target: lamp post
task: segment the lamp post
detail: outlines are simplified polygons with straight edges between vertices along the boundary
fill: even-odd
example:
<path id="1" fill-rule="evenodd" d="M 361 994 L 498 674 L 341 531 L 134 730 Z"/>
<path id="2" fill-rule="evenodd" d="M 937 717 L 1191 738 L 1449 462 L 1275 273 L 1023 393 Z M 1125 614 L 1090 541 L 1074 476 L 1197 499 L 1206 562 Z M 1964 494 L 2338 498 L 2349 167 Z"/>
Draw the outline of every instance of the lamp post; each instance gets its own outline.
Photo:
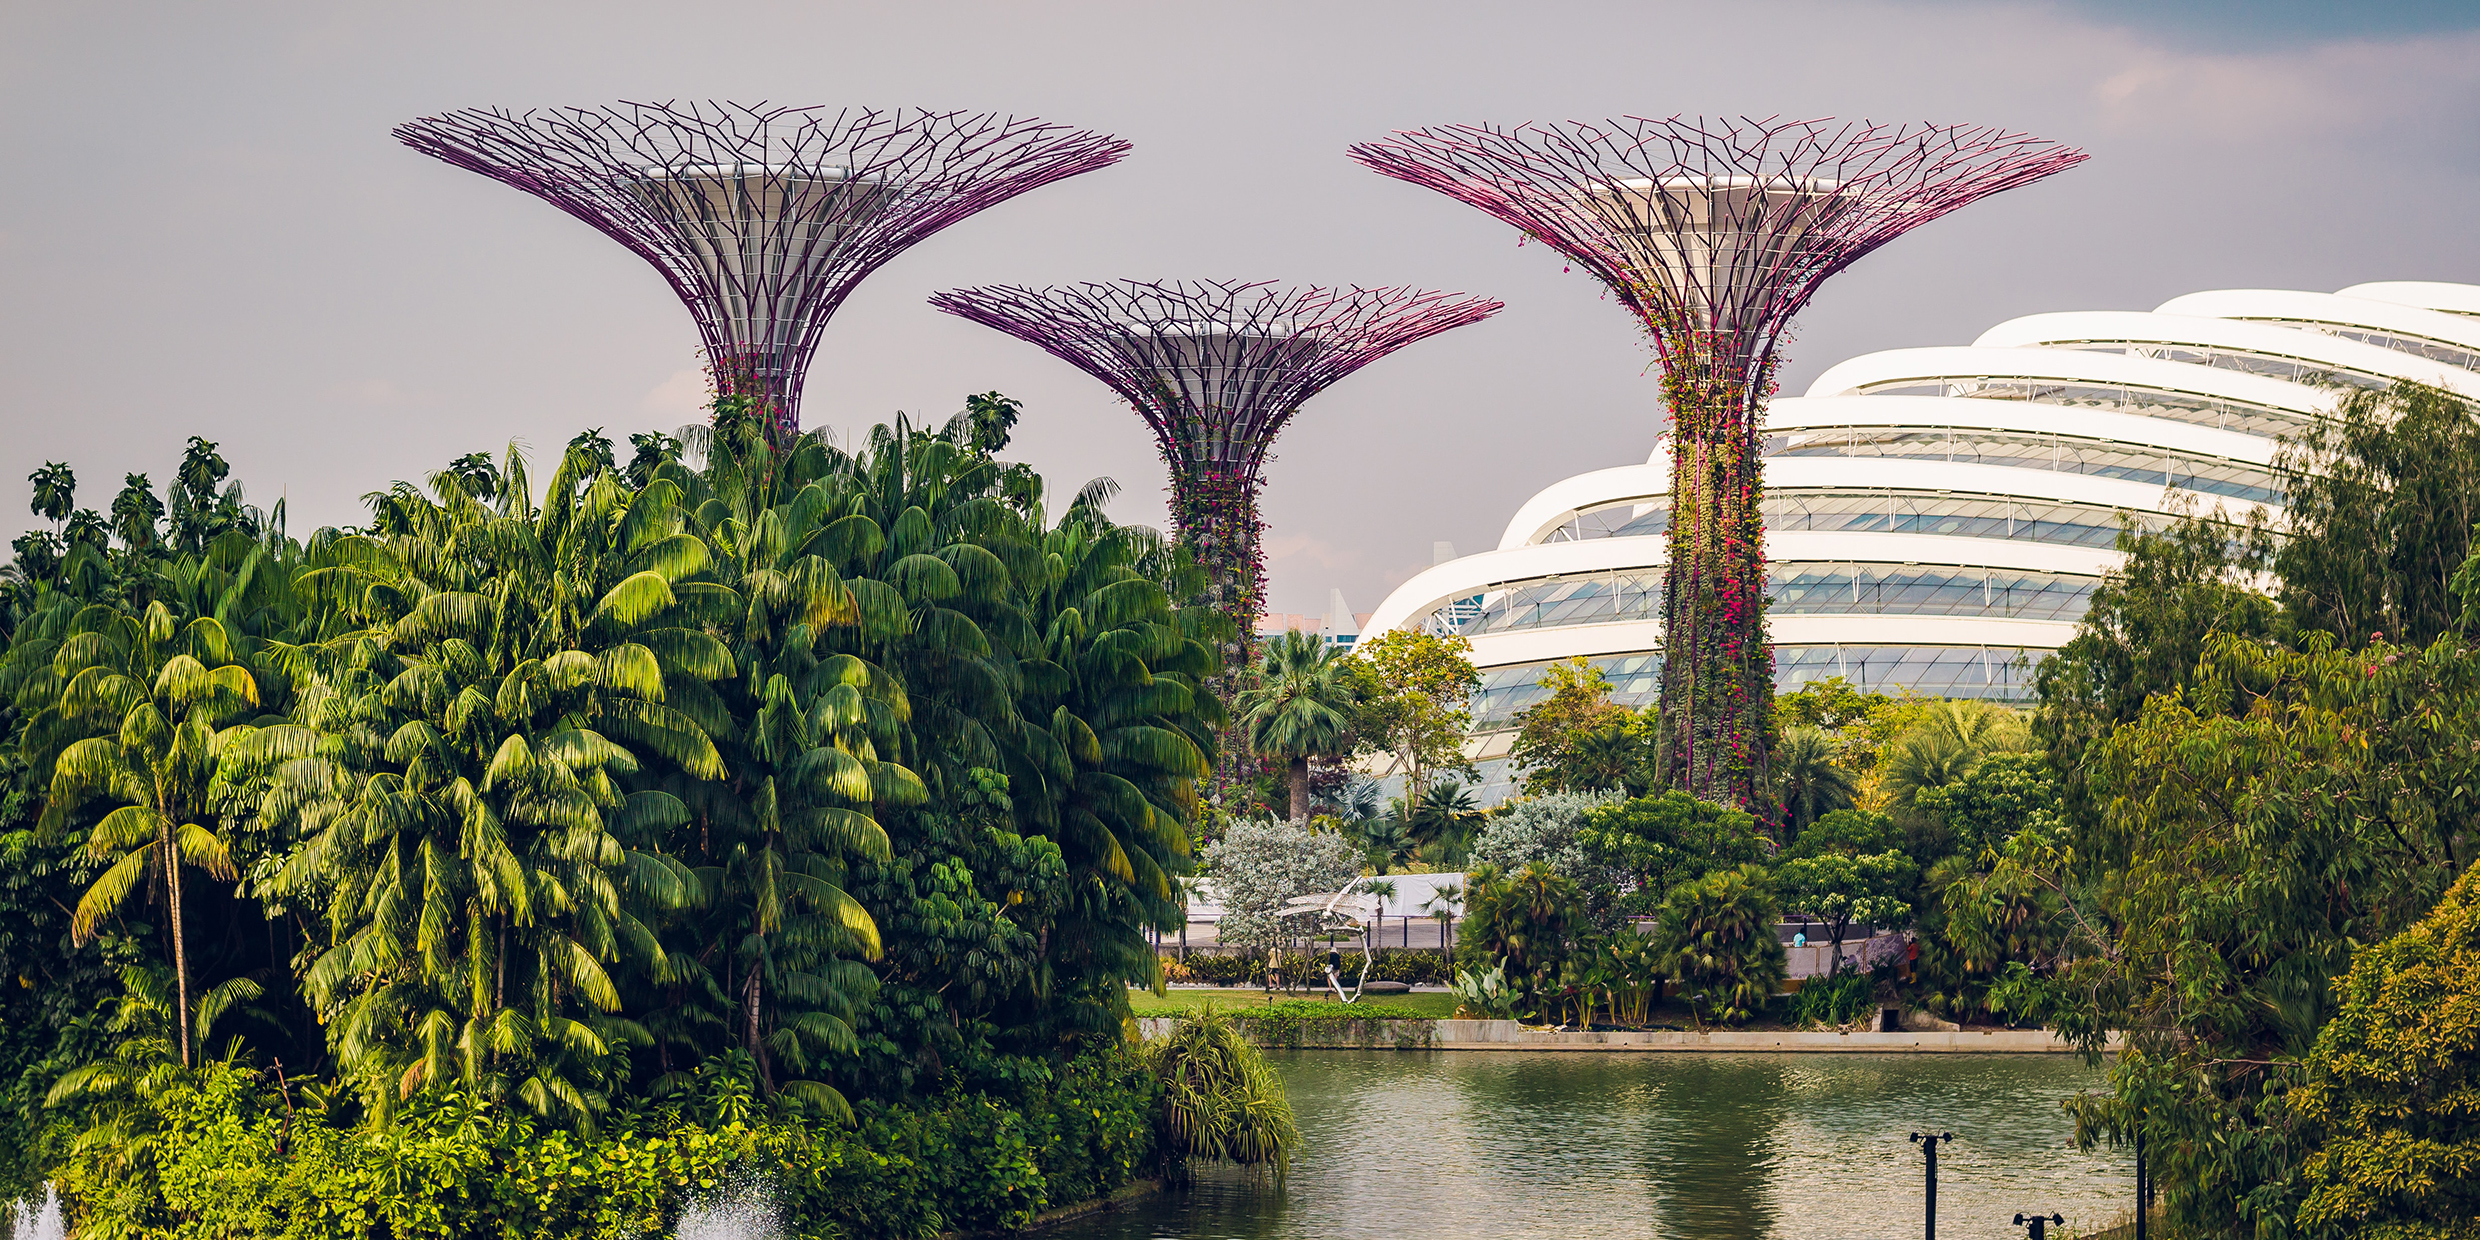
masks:
<path id="1" fill-rule="evenodd" d="M 2066 1221 L 2061 1214 L 2053 1213 L 2046 1216 L 2036 1214 L 2028 1216 L 2020 1213 L 2014 1216 L 2013 1223 L 2019 1226 L 2029 1226 L 2028 1240 L 2045 1240 L 2047 1226 L 2054 1223 L 2063 1226 Z"/>
<path id="2" fill-rule="evenodd" d="M 1916 1132 L 1910 1134 L 1910 1140 L 1922 1146 L 1925 1156 L 1925 1207 L 1924 1240 L 1936 1240 L 1937 1164 L 1937 1153 L 1940 1143 L 1953 1141 L 1952 1134 L 1947 1132 L 1928 1134 Z"/>
<path id="3" fill-rule="evenodd" d="M 2135 1134 L 2136 1184 L 2138 1199 L 2138 1210 L 2135 1223 L 2135 1240 L 2148 1240 L 2148 1217 L 2152 1199 L 2152 1184 L 2146 1157 L 2144 1127 L 2140 1117 Z"/>

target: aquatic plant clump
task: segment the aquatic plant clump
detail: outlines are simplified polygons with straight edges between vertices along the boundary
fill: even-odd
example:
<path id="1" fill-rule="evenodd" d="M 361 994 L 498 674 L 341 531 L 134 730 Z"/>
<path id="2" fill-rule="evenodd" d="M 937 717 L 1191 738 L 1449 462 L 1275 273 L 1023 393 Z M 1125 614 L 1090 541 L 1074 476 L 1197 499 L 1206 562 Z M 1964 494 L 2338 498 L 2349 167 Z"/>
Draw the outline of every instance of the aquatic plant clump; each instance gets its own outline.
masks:
<path id="1" fill-rule="evenodd" d="M 1159 1148 L 1166 1156 L 1228 1162 L 1285 1175 L 1300 1139 L 1282 1082 L 1228 1016 L 1210 1008 L 1181 1018 L 1167 1035 L 1147 1045 L 1145 1052 L 1162 1089 L 1158 1113 Z"/>

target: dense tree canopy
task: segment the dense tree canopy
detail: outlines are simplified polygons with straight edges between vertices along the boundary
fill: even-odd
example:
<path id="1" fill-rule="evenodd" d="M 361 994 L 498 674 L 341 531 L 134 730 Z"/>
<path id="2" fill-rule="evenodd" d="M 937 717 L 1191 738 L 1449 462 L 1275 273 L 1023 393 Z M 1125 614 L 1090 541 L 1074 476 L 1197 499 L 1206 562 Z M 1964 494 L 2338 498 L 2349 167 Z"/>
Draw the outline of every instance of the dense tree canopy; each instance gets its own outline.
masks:
<path id="1" fill-rule="evenodd" d="M 625 467 L 599 432 L 579 434 L 537 485 L 522 454 L 472 455 L 370 495 L 368 523 L 293 540 L 275 515 L 246 508 L 213 444 L 192 439 L 164 502 L 135 475 L 90 536 L 66 465 L 37 471 L 34 510 L 59 526 L 0 582 L 7 878 L 0 965 L 27 982 L 2 997 L 11 1108 L 3 1190 L 71 1156 L 75 1133 L 145 1112 L 131 1089 L 205 1053 L 268 1066 L 326 1099 L 331 1120 L 485 1103 L 585 1134 L 620 1113 L 740 1078 L 767 1114 L 830 1117 L 978 1082 L 1005 1089 L 1122 1027 L 1127 985 L 1157 978 L 1147 931 L 1172 924 L 1223 707 L 1210 695 L 1215 621 L 1179 607 L 1195 568 L 1151 532 L 1110 523 L 1094 485 L 1051 512 L 1039 477 L 999 459 L 1015 403 L 986 393 L 944 430 L 882 426 L 849 453 L 816 436 L 777 444 L 734 397 L 709 429 L 633 436 Z"/>

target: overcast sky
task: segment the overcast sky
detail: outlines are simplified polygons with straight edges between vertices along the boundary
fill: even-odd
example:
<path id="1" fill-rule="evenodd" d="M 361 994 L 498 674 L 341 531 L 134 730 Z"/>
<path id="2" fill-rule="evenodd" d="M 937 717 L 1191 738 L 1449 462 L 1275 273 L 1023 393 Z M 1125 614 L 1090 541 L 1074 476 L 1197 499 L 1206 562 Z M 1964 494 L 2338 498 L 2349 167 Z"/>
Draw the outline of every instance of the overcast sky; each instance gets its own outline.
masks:
<path id="1" fill-rule="evenodd" d="M 1162 521 L 1163 470 L 1140 423 L 1095 381 L 1025 344 L 927 308 L 930 292 L 966 283 L 1205 277 L 1429 286 L 1501 297 L 1503 314 L 1387 357 L 1310 403 L 1279 442 L 1265 499 L 1273 609 L 1319 613 L 1336 587 L 1362 612 L 1431 558 L 1433 539 L 1484 550 L 1533 491 L 1574 472 L 1643 459 L 1660 415 L 1637 329 L 1593 284 L 1479 212 L 1349 164 L 1347 144 L 1433 123 L 1704 113 L 1993 123 L 2075 143 L 2093 160 L 2051 181 L 1982 202 L 1888 246 L 1825 286 L 1789 345 L 1785 392 L 1856 352 L 1967 341 L 1998 319 L 2057 309 L 2145 309 L 2182 292 L 2221 287 L 2333 288 L 2375 279 L 2480 280 L 2480 15 L 2470 3 L 1527 3 L 1168 3 L 165 5 L 0 3 L 0 539 L 28 526 L 22 477 L 48 459 L 74 465 L 84 505 L 103 508 L 128 470 L 167 480 L 187 434 L 216 440 L 257 503 L 288 498 L 294 531 L 360 519 L 360 494 L 513 439 L 551 451 L 582 427 L 667 430 L 695 417 L 701 391 L 692 323 L 651 269 L 596 232 L 530 197 L 397 146 L 391 125 L 450 107 L 702 98 L 995 109 L 1115 132 L 1136 145 L 1120 166 L 1036 191 L 936 236 L 875 274 L 831 323 L 806 386 L 806 424 L 848 430 L 906 411 L 942 419 L 969 393 L 997 388 L 1027 403 L 1016 450 L 1065 488 L 1102 473 L 1122 482 L 1121 519 Z"/>

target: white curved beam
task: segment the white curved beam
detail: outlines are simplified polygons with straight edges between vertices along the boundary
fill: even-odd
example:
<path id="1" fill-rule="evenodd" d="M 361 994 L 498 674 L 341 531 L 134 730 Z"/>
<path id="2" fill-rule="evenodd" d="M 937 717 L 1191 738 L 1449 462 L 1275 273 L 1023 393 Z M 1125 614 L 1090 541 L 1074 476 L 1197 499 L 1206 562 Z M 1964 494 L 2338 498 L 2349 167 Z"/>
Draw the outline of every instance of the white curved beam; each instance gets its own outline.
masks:
<path id="1" fill-rule="evenodd" d="M 1768 495 L 1845 489 L 1944 492 L 2001 499 L 2074 503 L 2165 514 L 2188 504 L 2205 513 L 2219 506 L 2237 516 L 2255 506 L 2231 497 L 2161 485 L 2054 470 L 1960 462 L 1890 458 L 1814 456 L 1768 458 L 1764 464 Z M 1667 502 L 1668 469 L 1660 466 L 1632 466 L 1580 475 L 1546 489 L 1521 507 L 1502 537 L 1499 550 L 1538 544 L 1581 514 L 1628 504 L 1648 505 Z M 1588 538 L 1572 545 L 1613 541 Z"/>
<path id="2" fill-rule="evenodd" d="M 2455 314 L 2480 316 L 2480 286 L 2456 283 L 2409 281 L 2388 281 L 2357 284 L 2337 291 L 2337 295 L 2389 302 Z"/>
<path id="3" fill-rule="evenodd" d="M 2056 649 L 2074 636 L 2073 622 L 1961 616 L 1852 614 L 1848 615 L 1788 615 L 1769 619 L 1770 636 L 1775 647 L 1849 645 L 1930 647 L 1957 646 Z M 1637 621 L 1480 635 L 1472 638 L 1474 666 L 1484 672 L 1579 657 L 1596 658 L 1661 652 L 1663 628 L 1658 621 Z"/>
<path id="4" fill-rule="evenodd" d="M 2261 321 L 2350 326 L 2420 338 L 2480 351 L 2480 320 L 2417 306 L 2359 296 L 2298 291 L 2245 289 L 2198 292 L 2174 298 L 2157 306 L 2156 313 Z"/>
<path id="5" fill-rule="evenodd" d="M 1974 341 L 1973 348 L 2059 347 L 2085 342 L 2116 342 L 2225 350 L 2282 358 L 2384 381 L 2406 379 L 2480 395 L 2480 376 L 2471 371 L 2373 345 L 2294 327 L 2229 319 L 2128 311 L 2084 311 L 2036 314 L 2009 320 L 1990 328 Z"/>
<path id="6" fill-rule="evenodd" d="M 1667 499 L 1670 471 L 1666 462 L 1597 470 L 1564 479 L 1540 491 L 1519 508 L 1506 527 L 1498 549 L 1503 551 L 1536 544 L 1583 511 L 1597 510 L 1632 500 Z"/>
<path id="7" fill-rule="evenodd" d="M 1965 428 L 2065 435 L 2108 442 L 2160 448 L 2253 463 L 2269 463 L 2276 449 L 2263 437 L 2162 418 L 2026 401 L 1895 395 L 1844 395 L 1777 398 L 1768 408 L 1765 429 L 1769 432 L 1831 426 Z"/>
<path id="8" fill-rule="evenodd" d="M 1447 602 L 1531 582 L 1608 572 L 1657 569 L 1668 561 L 1664 537 L 1623 537 L 1540 544 L 1480 553 L 1426 569 L 1395 589 L 1363 629 L 1373 635 L 1416 623 Z M 2116 550 L 2021 541 L 1925 534 L 1825 531 L 1779 531 L 1767 535 L 1769 562 L 1838 562 L 1936 565 L 2015 569 L 2034 572 L 2099 576 L 2122 562 Z"/>
<path id="9" fill-rule="evenodd" d="M 2099 385 L 2120 385 L 2238 401 L 2313 417 L 2331 410 L 2334 395 L 2309 386 L 2264 377 L 2161 360 L 2051 349 L 1942 346 L 1881 351 L 1841 362 L 1825 371 L 1808 389 L 1808 396 L 1862 395 L 1863 387 L 1910 381 L 1930 381 L 1945 378 L 2026 379 Z"/>

